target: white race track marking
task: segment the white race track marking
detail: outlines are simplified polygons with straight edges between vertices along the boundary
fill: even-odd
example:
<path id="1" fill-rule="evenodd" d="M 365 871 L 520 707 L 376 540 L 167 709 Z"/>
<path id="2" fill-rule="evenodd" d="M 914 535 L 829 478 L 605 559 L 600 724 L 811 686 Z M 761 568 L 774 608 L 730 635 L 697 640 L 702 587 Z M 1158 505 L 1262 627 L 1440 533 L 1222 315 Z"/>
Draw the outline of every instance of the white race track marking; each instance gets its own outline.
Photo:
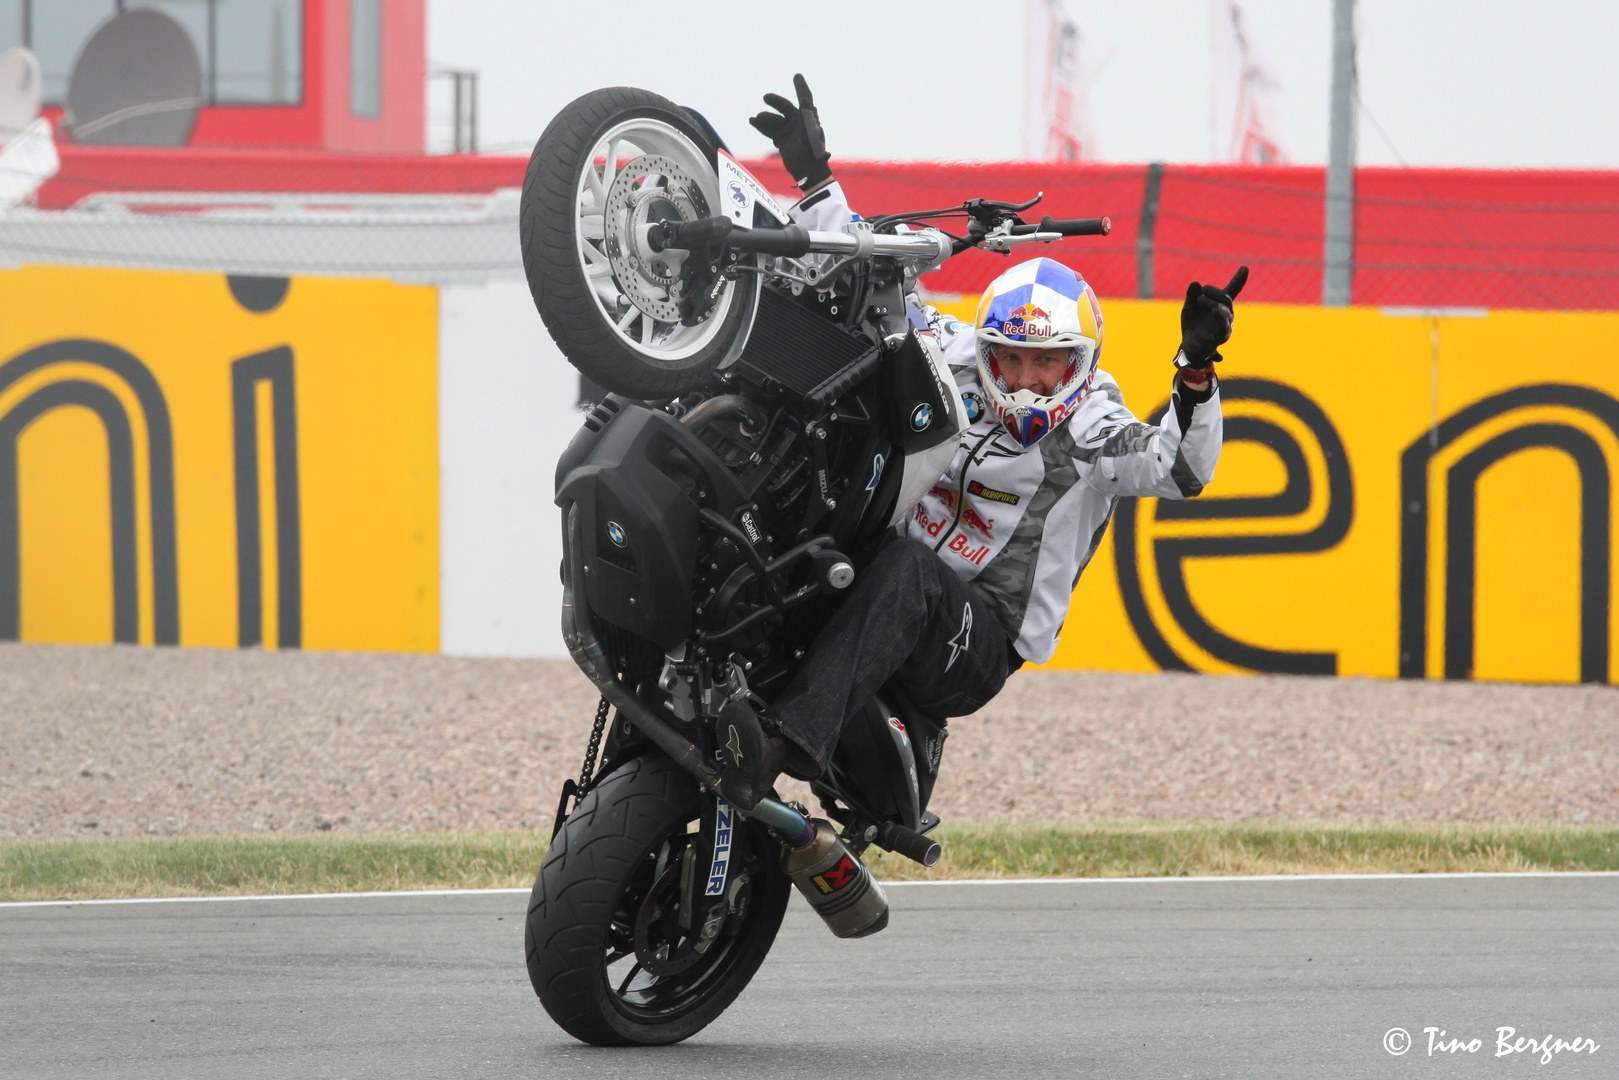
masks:
<path id="1" fill-rule="evenodd" d="M 1280 882 L 1383 880 L 1612 877 L 1619 878 L 1619 871 L 1512 871 L 1504 872 L 1471 872 L 1184 876 L 1078 878 L 964 879 L 884 881 L 882 887 L 973 885 L 1082 885 Z M 29 907 L 175 903 L 396 898 L 401 897 L 511 895 L 530 893 L 530 888 L 416 890 L 237 896 L 174 897 L 0 902 L 0 910 Z"/>

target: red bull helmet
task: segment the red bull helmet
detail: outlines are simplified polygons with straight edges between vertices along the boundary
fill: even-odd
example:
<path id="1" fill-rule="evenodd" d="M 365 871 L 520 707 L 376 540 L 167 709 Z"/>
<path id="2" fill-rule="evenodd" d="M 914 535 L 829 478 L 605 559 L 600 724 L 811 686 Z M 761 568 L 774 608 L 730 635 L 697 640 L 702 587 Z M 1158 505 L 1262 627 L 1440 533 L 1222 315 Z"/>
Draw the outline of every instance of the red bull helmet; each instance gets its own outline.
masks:
<path id="1" fill-rule="evenodd" d="M 1074 271 L 1053 259 L 1039 258 L 1013 267 L 990 284 L 981 297 L 976 319 L 976 331 L 979 378 L 991 408 L 1011 435 L 1027 449 L 1073 414 L 1093 383 L 1102 344 L 1103 318 L 1095 291 Z M 1069 363 L 1063 377 L 1050 395 L 1040 395 L 1027 388 L 1011 393 L 1000 373 L 995 352 L 997 345 L 1015 345 L 1048 349 L 1069 348 Z"/>

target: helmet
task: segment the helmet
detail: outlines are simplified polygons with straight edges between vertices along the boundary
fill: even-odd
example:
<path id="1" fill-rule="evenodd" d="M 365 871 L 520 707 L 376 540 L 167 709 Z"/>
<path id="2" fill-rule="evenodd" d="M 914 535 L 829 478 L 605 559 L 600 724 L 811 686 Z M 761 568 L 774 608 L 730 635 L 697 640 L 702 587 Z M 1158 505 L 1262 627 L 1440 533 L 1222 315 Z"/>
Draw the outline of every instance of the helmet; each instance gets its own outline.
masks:
<path id="1" fill-rule="evenodd" d="M 980 299 L 975 325 L 979 379 L 990 406 L 1010 434 L 1027 449 L 1071 415 L 1092 385 L 1102 345 L 1103 317 L 1094 290 L 1073 269 L 1046 257 L 1016 265 L 991 283 Z M 1010 392 L 997 364 L 996 348 L 1002 344 L 1048 349 L 1069 348 L 1069 365 L 1051 395 L 1040 395 L 1028 388 Z"/>

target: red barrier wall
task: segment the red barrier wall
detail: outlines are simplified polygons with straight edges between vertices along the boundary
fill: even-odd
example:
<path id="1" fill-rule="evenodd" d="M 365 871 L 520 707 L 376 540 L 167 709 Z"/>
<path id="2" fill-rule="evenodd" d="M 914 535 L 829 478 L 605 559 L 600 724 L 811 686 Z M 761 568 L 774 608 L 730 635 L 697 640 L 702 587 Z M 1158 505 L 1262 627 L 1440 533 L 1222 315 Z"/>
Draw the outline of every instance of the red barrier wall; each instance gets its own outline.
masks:
<path id="1" fill-rule="evenodd" d="M 1565 309 L 1619 309 L 1619 172 L 1364 168 L 1357 171 L 1356 304 Z M 1271 302 L 1320 303 L 1325 171 L 1316 167 L 1168 166 L 1163 175 L 1156 225 L 1151 237 L 1152 295 L 1171 298 L 1192 278 L 1223 281 L 1239 262 L 1254 272 L 1245 297 Z M 41 207 L 67 207 L 91 192 L 104 190 L 474 192 L 520 186 L 526 162 L 518 157 L 437 157 L 195 149 L 166 150 L 62 146 L 63 170 L 40 192 Z M 1077 266 L 1102 295 L 1138 296 L 1141 214 L 1148 170 L 1145 165 L 1067 165 L 1051 163 L 934 164 L 834 162 L 852 204 L 864 214 L 946 207 L 976 195 L 1017 201 L 1046 192 L 1036 213 L 1063 218 L 1109 215 L 1115 227 L 1110 237 L 1072 240 L 1047 250 Z M 992 254 L 970 252 L 924 280 L 928 288 L 943 293 L 976 293 L 1008 260 Z M 791 192 L 791 182 L 774 160 L 748 162 L 772 191 Z"/>
<path id="2" fill-rule="evenodd" d="M 1575 309 L 1619 309 L 1619 172 L 1364 168 L 1357 170 L 1356 265 L 1352 296 L 1357 304 Z M 1239 262 L 1254 271 L 1245 297 L 1272 302 L 1320 303 L 1326 173 L 1320 167 L 1168 166 L 1164 173 L 1153 243 L 1153 296 L 1173 297 L 1193 278 L 1223 281 Z M 1103 295 L 1137 295 L 1138 243 L 1147 166 L 1021 164 L 937 164 L 834 163 L 854 207 L 866 214 L 946 206 L 974 196 L 1021 200 L 1045 190 L 1038 212 L 1061 218 L 1110 215 L 1115 229 L 1110 237 L 1067 241 L 1058 248 Z M 925 282 L 938 292 L 977 292 L 1003 262 L 999 256 L 977 253 L 956 259 Z M 753 163 L 772 190 L 791 190 L 790 182 L 774 163 Z"/>

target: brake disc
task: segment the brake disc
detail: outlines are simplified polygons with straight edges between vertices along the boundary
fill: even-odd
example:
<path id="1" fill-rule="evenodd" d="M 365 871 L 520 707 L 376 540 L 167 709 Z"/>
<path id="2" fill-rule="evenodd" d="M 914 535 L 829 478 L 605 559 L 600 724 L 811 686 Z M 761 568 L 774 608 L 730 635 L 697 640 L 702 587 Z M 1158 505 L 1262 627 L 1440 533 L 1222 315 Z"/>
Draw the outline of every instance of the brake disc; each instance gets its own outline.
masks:
<path id="1" fill-rule="evenodd" d="M 655 976 L 679 974 L 699 962 L 704 955 L 695 948 L 696 940 L 688 933 L 683 933 L 677 921 L 680 898 L 680 860 L 670 860 L 669 864 L 657 879 L 641 903 L 637 912 L 634 934 L 635 953 L 643 968 Z"/>
<path id="2" fill-rule="evenodd" d="M 683 293 L 681 266 L 686 252 L 671 249 L 654 253 L 643 243 L 647 225 L 657 222 L 698 220 L 710 216 L 698 183 L 675 160 L 659 155 L 642 155 L 620 166 L 608 191 L 605 207 L 606 251 L 618 288 L 633 305 L 660 323 L 679 323 Z"/>

